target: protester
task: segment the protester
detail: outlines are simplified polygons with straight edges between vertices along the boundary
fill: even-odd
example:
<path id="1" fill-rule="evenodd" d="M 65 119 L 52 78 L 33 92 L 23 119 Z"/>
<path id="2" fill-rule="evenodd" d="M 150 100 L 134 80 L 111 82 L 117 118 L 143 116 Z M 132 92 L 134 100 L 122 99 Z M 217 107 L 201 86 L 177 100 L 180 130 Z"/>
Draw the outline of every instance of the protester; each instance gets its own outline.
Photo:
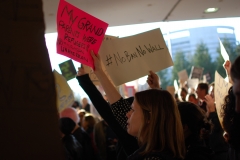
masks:
<path id="1" fill-rule="evenodd" d="M 81 145 L 82 145 L 83 149 L 83 159 L 92 159 L 92 160 L 96 159 L 92 145 L 91 139 L 87 133 L 78 125 L 80 119 L 77 113 L 76 109 L 72 108 L 73 107 L 69 107 L 65 109 L 60 113 L 60 118 L 70 118 L 75 122 L 75 126 L 73 131 L 72 132 L 72 133 Z"/>
<path id="2" fill-rule="evenodd" d="M 82 101 L 82 110 L 83 108 L 86 112 L 90 113 L 90 104 L 88 103 L 88 99 L 87 98 L 83 98 Z"/>
<path id="3" fill-rule="evenodd" d="M 60 128 L 60 130 L 62 133 L 63 134 L 62 141 L 63 142 L 66 153 L 66 160 L 83 160 L 83 149 L 81 145 L 71 133 L 74 129 L 76 124 L 75 123 L 71 118 L 60 118 L 59 122 Z"/>
<path id="4" fill-rule="evenodd" d="M 99 154 L 102 160 L 116 160 L 117 158 L 117 146 L 118 140 L 116 135 L 109 126 L 104 119 L 95 125 L 94 130 L 94 138 L 97 148 L 99 152 Z"/>
<path id="5" fill-rule="evenodd" d="M 186 157 L 185 160 L 212 160 L 214 157 L 214 151 L 207 147 L 206 143 L 204 138 L 208 136 L 208 135 L 211 131 L 211 124 L 198 106 L 192 103 L 188 102 L 180 102 L 178 105 L 179 110 L 181 117 L 181 121 L 183 126 L 185 139 L 185 143 L 187 151 Z"/>
<path id="6" fill-rule="evenodd" d="M 239 160 L 240 158 L 240 116 L 235 110 L 236 103 L 236 99 L 233 92 L 233 87 L 231 87 L 228 92 L 228 95 L 225 97 L 223 107 L 222 105 L 223 113 L 223 127 L 225 132 L 224 135 L 225 140 L 230 144 L 228 159 L 231 160 Z"/>
<path id="7" fill-rule="evenodd" d="M 206 112 L 207 111 L 206 106 L 205 97 L 208 93 L 208 84 L 206 83 L 199 83 L 197 89 L 196 94 L 197 92 L 198 100 L 198 104 L 200 107 L 202 109 Z"/>
<path id="8" fill-rule="evenodd" d="M 95 69 L 95 73 L 104 88 L 105 92 L 108 96 L 109 103 L 111 104 L 112 110 L 116 118 L 123 128 L 126 129 L 129 134 L 137 138 L 139 143 L 140 148 L 127 158 L 130 159 L 142 159 L 161 158 L 165 157 L 167 159 L 183 159 L 185 154 L 184 139 L 182 125 L 181 125 L 179 112 L 175 101 L 169 92 L 164 90 L 154 89 L 144 91 L 136 93 L 134 101 L 131 108 L 131 103 L 121 97 L 120 95 L 102 70 L 100 61 L 98 57 L 92 52 L 92 56 L 94 60 Z"/>

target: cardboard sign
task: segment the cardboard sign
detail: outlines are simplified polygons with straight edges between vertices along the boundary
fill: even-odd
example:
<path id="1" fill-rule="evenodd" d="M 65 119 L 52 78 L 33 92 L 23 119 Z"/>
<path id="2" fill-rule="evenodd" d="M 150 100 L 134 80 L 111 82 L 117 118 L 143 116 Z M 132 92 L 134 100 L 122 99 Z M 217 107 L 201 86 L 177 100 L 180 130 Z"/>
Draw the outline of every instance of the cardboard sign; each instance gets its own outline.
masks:
<path id="1" fill-rule="evenodd" d="M 183 70 L 179 72 L 178 73 L 179 80 L 184 82 L 188 80 L 188 75 L 186 70 Z"/>
<path id="2" fill-rule="evenodd" d="M 191 79 L 187 80 L 187 84 L 189 88 L 192 88 L 196 90 L 197 87 L 199 83 L 199 79 L 195 78 L 196 79 Z"/>
<path id="3" fill-rule="evenodd" d="M 59 112 L 60 112 L 66 108 L 70 106 L 74 103 L 74 96 L 72 91 L 67 82 L 65 78 L 55 70 L 53 72 L 55 79 L 56 88 L 57 94 L 57 107 Z"/>
<path id="4" fill-rule="evenodd" d="M 76 77 L 76 70 L 74 65 L 72 61 L 73 60 L 70 60 L 66 61 L 60 64 L 59 65 L 61 71 L 63 76 L 65 77 L 67 81 L 72 79 Z"/>
<path id="5" fill-rule="evenodd" d="M 225 97 L 228 93 L 229 88 L 232 86 L 231 83 L 229 83 L 222 78 L 217 71 L 215 73 L 214 92 L 216 107 L 217 112 L 220 123 L 222 126 L 223 117 L 221 115 L 221 110 L 224 100 Z"/>
<path id="6" fill-rule="evenodd" d="M 84 65 L 84 69 L 86 73 L 88 73 L 90 78 L 94 84 L 95 85 L 99 86 L 100 85 L 101 85 L 97 77 L 94 73 L 91 67 Z M 104 41 L 110 40 L 118 38 L 118 37 L 106 35 L 104 37 Z M 110 77 L 107 72 L 105 67 L 101 61 L 102 67 L 102 68 L 104 72 L 107 76 L 108 78 L 112 83 L 113 85 L 113 83 Z"/>
<path id="7" fill-rule="evenodd" d="M 162 35 L 160 29 L 155 29 L 150 31 L 136 35 L 128 37 L 115 39 L 108 41 L 104 41 L 99 51 L 100 56 L 103 63 L 108 73 L 116 86 L 120 85 L 127 82 L 131 81 L 144 76 L 148 74 L 150 70 L 156 72 L 171 66 L 173 65 L 172 59 L 169 52 Z"/>
<path id="8" fill-rule="evenodd" d="M 190 79 L 195 79 L 196 78 L 200 80 L 202 76 L 204 68 L 192 66 L 191 72 L 190 75 Z"/>
<path id="9" fill-rule="evenodd" d="M 220 46 L 221 54 L 224 60 L 225 61 L 229 60 L 229 57 L 228 53 L 227 53 L 225 48 L 222 43 L 220 39 L 219 40 Z"/>
<path id="10" fill-rule="evenodd" d="M 70 4 L 64 0 L 60 0 L 58 8 L 57 19 L 57 30 L 58 34 L 57 43 L 57 53 L 61 54 L 70 58 L 76 61 L 89 66 L 93 68 L 94 67 L 92 58 L 90 54 L 90 50 L 94 50 L 94 53 L 98 53 L 100 47 L 104 37 L 108 24 L 100 20 L 81 10 Z"/>

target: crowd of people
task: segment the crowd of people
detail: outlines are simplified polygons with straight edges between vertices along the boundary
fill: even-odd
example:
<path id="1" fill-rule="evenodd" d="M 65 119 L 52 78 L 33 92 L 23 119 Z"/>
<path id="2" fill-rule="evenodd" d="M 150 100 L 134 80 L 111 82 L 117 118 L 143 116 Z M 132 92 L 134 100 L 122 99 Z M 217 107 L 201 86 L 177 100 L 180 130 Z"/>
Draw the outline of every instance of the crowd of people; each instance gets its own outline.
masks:
<path id="1" fill-rule="evenodd" d="M 75 109 L 80 105 L 76 103 L 71 107 L 67 108 L 60 113 L 60 130 L 62 133 L 62 141 L 64 145 L 66 153 L 66 159 L 71 160 L 86 160 L 112 160 L 116 159 L 121 160 L 191 160 L 240 160 L 240 55 L 234 62 L 226 61 L 223 66 L 225 68 L 229 81 L 232 85 L 224 99 L 224 103 L 221 107 L 221 122 L 217 114 L 214 94 L 214 83 L 209 84 L 205 83 L 199 83 L 196 90 L 188 88 L 187 84 L 181 85 L 179 90 L 175 97 L 167 91 L 162 89 L 159 82 L 159 76 L 150 70 L 147 81 L 149 86 L 148 90 L 137 92 L 133 97 L 123 98 L 107 77 L 102 68 L 99 56 L 91 52 L 95 67 L 94 72 L 101 84 L 107 97 L 107 101 L 92 82 L 83 68 L 79 68 L 76 79 L 78 80 L 79 84 L 89 97 L 92 103 L 103 119 L 100 120 L 89 113 L 89 104 L 84 100 L 83 109 Z"/>

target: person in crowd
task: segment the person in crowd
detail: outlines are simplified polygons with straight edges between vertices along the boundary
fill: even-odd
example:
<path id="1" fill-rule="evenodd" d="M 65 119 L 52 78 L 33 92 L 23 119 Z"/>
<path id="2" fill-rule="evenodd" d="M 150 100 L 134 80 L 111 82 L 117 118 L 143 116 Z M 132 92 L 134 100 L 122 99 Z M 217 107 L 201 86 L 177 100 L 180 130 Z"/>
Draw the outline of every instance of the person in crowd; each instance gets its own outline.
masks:
<path id="1" fill-rule="evenodd" d="M 88 99 L 87 98 L 83 98 L 82 101 L 82 107 L 86 112 L 90 113 L 90 104 L 88 103 Z"/>
<path id="2" fill-rule="evenodd" d="M 222 105 L 223 114 L 222 112 L 223 120 L 223 128 L 225 132 L 224 133 L 224 137 L 227 143 L 230 145 L 228 157 L 228 160 L 239 160 L 240 158 L 240 117 L 239 113 L 236 112 L 236 99 L 234 95 L 233 88 L 234 87 L 231 87 L 228 92 L 228 95 L 225 97 L 223 107 Z"/>
<path id="3" fill-rule="evenodd" d="M 109 126 L 104 119 L 95 125 L 94 130 L 94 137 L 95 143 L 99 152 L 99 154 L 102 160 L 116 160 L 117 158 L 117 151 L 116 153 L 117 144 L 118 140 L 116 135 Z"/>
<path id="4" fill-rule="evenodd" d="M 231 66 L 227 68 L 230 70 L 231 78 L 233 85 L 229 90 L 228 94 L 225 98 L 224 100 L 225 102 L 223 106 L 222 105 L 223 112 L 222 117 L 223 115 L 223 127 L 225 132 L 224 135 L 225 140 L 230 144 L 229 152 L 228 156 L 228 160 L 239 160 L 240 158 L 240 107 L 240 80 L 240 57 L 239 55 Z"/>
<path id="5" fill-rule="evenodd" d="M 131 155 L 134 151 L 138 149 L 138 143 L 136 138 L 128 134 L 121 126 L 115 118 L 110 107 L 110 104 L 104 99 L 102 95 L 90 79 L 89 75 L 85 72 L 83 66 L 82 68 L 78 68 L 77 79 L 78 80 L 79 84 L 89 97 L 91 101 L 101 116 L 107 123 L 116 135 L 118 140 L 117 149 L 116 147 L 117 160 L 122 160 L 127 159 L 127 157 Z M 131 103 L 133 102 L 133 97 L 126 99 L 127 100 Z"/>
<path id="6" fill-rule="evenodd" d="M 235 105 L 236 103 L 235 111 L 240 114 L 240 56 L 238 56 L 234 63 L 233 63 L 230 71 L 231 73 L 231 79 L 233 83 L 233 92 L 236 98 L 236 102 Z"/>
<path id="7" fill-rule="evenodd" d="M 209 148 L 206 146 L 204 138 L 211 132 L 211 124 L 207 119 L 207 118 L 203 113 L 201 109 L 196 105 L 190 102 L 180 102 L 178 105 L 179 111 L 181 116 L 181 120 L 183 127 L 184 132 L 185 142 L 187 153 L 185 159 L 186 160 L 212 160 L 214 157 L 214 151 Z"/>
<path id="8" fill-rule="evenodd" d="M 62 140 L 65 149 L 66 155 L 66 160 L 84 160 L 83 157 L 83 149 L 81 145 L 72 134 L 71 134 L 74 129 L 76 124 L 75 123 L 71 118 L 60 118 L 59 122 L 59 126 L 60 130 L 63 135 Z"/>
<path id="9" fill-rule="evenodd" d="M 80 120 L 80 119 L 77 113 L 76 109 L 72 108 L 73 107 L 69 107 L 60 112 L 60 118 L 70 118 L 75 122 L 75 126 L 72 132 L 72 133 L 74 136 L 82 146 L 83 148 L 83 159 L 89 159 L 93 160 L 96 159 L 94 152 L 94 150 L 92 146 L 91 138 L 90 137 L 78 124 Z"/>
<path id="10" fill-rule="evenodd" d="M 94 60 L 95 70 L 94 72 L 98 78 L 102 85 L 108 97 L 109 102 L 111 105 L 113 113 L 116 119 L 123 129 L 127 131 L 131 135 L 137 138 L 140 148 L 127 158 L 130 159 L 174 159 L 183 159 L 185 154 L 184 140 L 183 129 L 180 121 L 180 117 L 177 105 L 171 94 L 167 91 L 158 89 L 153 89 L 135 93 L 133 104 L 126 100 L 121 97 L 121 96 L 109 80 L 101 68 L 101 64 L 99 58 L 92 51 L 91 54 Z"/>
<path id="11" fill-rule="evenodd" d="M 186 101 L 186 97 L 188 93 L 188 91 L 184 88 L 180 88 L 182 89 L 178 89 L 180 90 L 178 91 L 181 98 L 182 99 L 180 100 L 185 102 Z"/>
<path id="12" fill-rule="evenodd" d="M 74 104 L 73 102 L 72 107 L 78 110 L 82 109 L 81 108 L 80 103 L 78 101 L 74 101 Z"/>
<path id="13" fill-rule="evenodd" d="M 80 120 L 78 124 L 80 125 L 78 126 L 82 126 L 83 120 L 86 113 L 87 112 L 83 109 L 80 109 L 78 112 L 78 113 Z"/>
<path id="14" fill-rule="evenodd" d="M 198 98 L 198 104 L 202 110 L 203 109 L 205 112 L 207 111 L 206 106 L 205 97 L 208 93 L 208 84 L 206 83 L 199 83 L 196 91 Z"/>
<path id="15" fill-rule="evenodd" d="M 187 95 L 186 98 L 187 101 L 192 103 L 196 105 L 198 105 L 198 101 L 197 97 L 195 93 L 191 93 Z"/>

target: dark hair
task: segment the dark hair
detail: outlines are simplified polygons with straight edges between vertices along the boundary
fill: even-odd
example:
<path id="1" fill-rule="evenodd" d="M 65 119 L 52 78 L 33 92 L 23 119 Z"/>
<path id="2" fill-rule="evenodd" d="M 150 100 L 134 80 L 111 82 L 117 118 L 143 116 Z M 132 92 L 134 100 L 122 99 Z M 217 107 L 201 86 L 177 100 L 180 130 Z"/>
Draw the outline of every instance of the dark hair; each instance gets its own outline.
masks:
<path id="1" fill-rule="evenodd" d="M 240 56 L 238 56 L 236 60 L 234 62 L 231 67 L 231 72 L 230 70 L 231 74 L 231 77 L 234 82 L 234 79 L 240 79 Z"/>
<path id="2" fill-rule="evenodd" d="M 60 130 L 64 135 L 68 135 L 71 134 L 71 133 L 75 127 L 76 125 L 76 123 L 70 118 L 60 118 L 59 122 L 59 126 Z"/>
<path id="3" fill-rule="evenodd" d="M 198 88 L 202 89 L 200 90 L 205 90 L 205 93 L 208 94 L 208 84 L 206 83 L 199 83 L 198 86 Z"/>
<path id="4" fill-rule="evenodd" d="M 181 117 L 182 125 L 187 125 L 189 129 L 195 137 L 200 139 L 203 138 L 203 133 L 200 131 L 203 129 L 210 131 L 209 133 L 210 133 L 212 129 L 212 125 L 211 124 L 207 119 L 207 118 L 201 109 L 196 105 L 190 102 L 180 102 L 178 105 L 179 110 Z M 205 133 L 204 136 L 206 136 Z"/>
<path id="5" fill-rule="evenodd" d="M 228 94 L 224 99 L 224 104 L 222 105 L 221 116 L 223 116 L 223 129 L 227 132 L 229 136 L 228 143 L 235 148 L 240 148 L 240 116 L 239 114 L 235 112 L 235 96 L 234 96 L 232 87 L 231 87 L 228 92 Z"/>
<path id="6" fill-rule="evenodd" d="M 188 97 L 194 97 L 194 99 L 197 99 L 197 97 L 195 93 L 191 93 L 191 95 L 190 93 Z"/>

